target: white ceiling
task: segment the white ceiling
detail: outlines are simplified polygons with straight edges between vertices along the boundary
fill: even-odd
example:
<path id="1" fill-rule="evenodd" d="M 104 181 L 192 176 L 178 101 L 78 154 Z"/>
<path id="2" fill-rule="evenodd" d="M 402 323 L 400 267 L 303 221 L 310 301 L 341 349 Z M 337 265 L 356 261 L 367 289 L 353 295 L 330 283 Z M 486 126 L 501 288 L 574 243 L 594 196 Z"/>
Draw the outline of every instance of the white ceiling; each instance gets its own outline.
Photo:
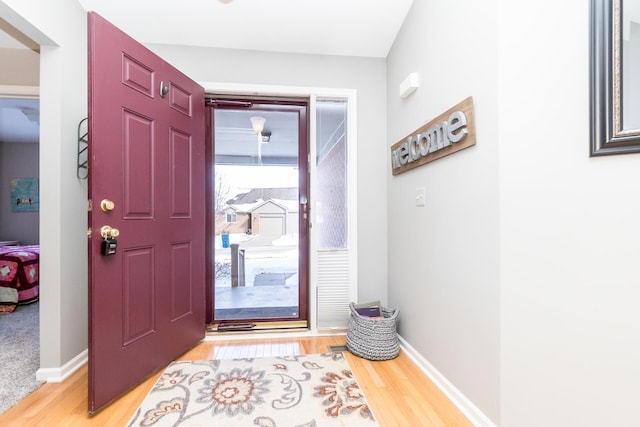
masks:
<path id="1" fill-rule="evenodd" d="M 414 0 L 182 0 L 178 3 L 174 0 L 77 0 L 88 11 L 95 11 L 142 43 L 170 44 L 294 53 L 375 57 L 386 57 Z M 0 98 L 0 142 L 38 142 L 39 127 L 36 121 L 28 120 L 24 113 L 24 108 L 38 109 L 37 101 Z M 29 48 L 0 29 L 0 48 Z"/>
<path id="2" fill-rule="evenodd" d="M 178 3 L 174 0 L 78 0 L 85 9 L 95 11 L 142 43 L 154 43 L 301 53 L 376 57 L 386 57 L 411 5 L 414 0 L 182 0 Z"/>

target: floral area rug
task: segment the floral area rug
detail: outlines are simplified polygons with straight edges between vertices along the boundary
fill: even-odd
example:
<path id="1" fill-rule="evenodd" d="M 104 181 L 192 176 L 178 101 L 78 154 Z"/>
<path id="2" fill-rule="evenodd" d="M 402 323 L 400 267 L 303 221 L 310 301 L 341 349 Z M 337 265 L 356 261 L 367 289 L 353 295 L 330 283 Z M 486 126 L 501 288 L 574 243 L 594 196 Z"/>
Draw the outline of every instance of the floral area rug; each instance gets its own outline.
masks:
<path id="1" fill-rule="evenodd" d="M 172 362 L 166 369 L 129 422 L 127 426 L 246 426 L 275 427 L 378 426 L 363 394 L 342 352 L 269 358 L 185 361 Z"/>

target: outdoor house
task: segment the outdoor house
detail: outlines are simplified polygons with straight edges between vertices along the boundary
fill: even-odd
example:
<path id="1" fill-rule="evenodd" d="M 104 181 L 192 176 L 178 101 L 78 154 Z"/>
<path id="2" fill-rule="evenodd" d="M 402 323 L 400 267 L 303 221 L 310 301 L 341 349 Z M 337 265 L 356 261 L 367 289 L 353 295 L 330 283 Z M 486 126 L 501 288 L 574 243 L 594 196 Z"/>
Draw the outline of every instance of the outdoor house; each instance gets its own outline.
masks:
<path id="1" fill-rule="evenodd" d="M 258 188 L 241 194 L 226 202 L 224 211 L 216 214 L 216 229 L 225 234 L 244 233 L 251 235 L 258 235 L 280 236 L 297 233 L 297 217 L 298 211 L 297 188 Z"/>

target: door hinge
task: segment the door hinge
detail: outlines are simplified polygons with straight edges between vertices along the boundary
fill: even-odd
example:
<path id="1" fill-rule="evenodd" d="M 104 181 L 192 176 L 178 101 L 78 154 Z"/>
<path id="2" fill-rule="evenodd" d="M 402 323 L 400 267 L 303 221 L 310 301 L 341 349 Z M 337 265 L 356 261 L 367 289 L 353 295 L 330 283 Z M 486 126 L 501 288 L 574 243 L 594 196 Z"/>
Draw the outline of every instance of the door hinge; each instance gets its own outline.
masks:
<path id="1" fill-rule="evenodd" d="M 92 236 L 92 229 L 90 228 L 88 228 L 87 233 L 87 237 L 89 240 Z"/>
<path id="2" fill-rule="evenodd" d="M 92 212 L 92 199 L 88 199 L 87 204 L 87 206 L 88 212 Z"/>

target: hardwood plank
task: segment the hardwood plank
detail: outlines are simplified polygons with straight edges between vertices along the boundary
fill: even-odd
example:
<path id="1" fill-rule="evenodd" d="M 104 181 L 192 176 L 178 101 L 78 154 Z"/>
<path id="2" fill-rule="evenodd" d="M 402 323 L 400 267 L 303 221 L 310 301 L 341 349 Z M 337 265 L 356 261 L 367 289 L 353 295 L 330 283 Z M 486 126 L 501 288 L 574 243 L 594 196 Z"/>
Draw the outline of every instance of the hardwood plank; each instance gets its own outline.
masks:
<path id="1" fill-rule="evenodd" d="M 397 358 L 389 361 L 368 361 L 347 353 L 347 359 L 364 392 L 373 412 L 381 426 L 401 426 L 416 425 L 432 427 L 463 427 L 472 425 L 460 412 L 402 351 Z M 62 383 L 47 383 L 0 416 L 0 425 L 10 427 L 62 426 L 66 427 L 111 426 L 125 425 L 159 377 L 159 372 L 151 376 L 100 412 L 90 417 L 87 413 L 87 368 L 85 365 Z M 270 356 L 327 353 L 330 345 L 345 345 L 345 336 L 332 336 L 293 338 L 246 338 L 203 342 L 176 360 L 200 360 L 204 359 Z"/>

